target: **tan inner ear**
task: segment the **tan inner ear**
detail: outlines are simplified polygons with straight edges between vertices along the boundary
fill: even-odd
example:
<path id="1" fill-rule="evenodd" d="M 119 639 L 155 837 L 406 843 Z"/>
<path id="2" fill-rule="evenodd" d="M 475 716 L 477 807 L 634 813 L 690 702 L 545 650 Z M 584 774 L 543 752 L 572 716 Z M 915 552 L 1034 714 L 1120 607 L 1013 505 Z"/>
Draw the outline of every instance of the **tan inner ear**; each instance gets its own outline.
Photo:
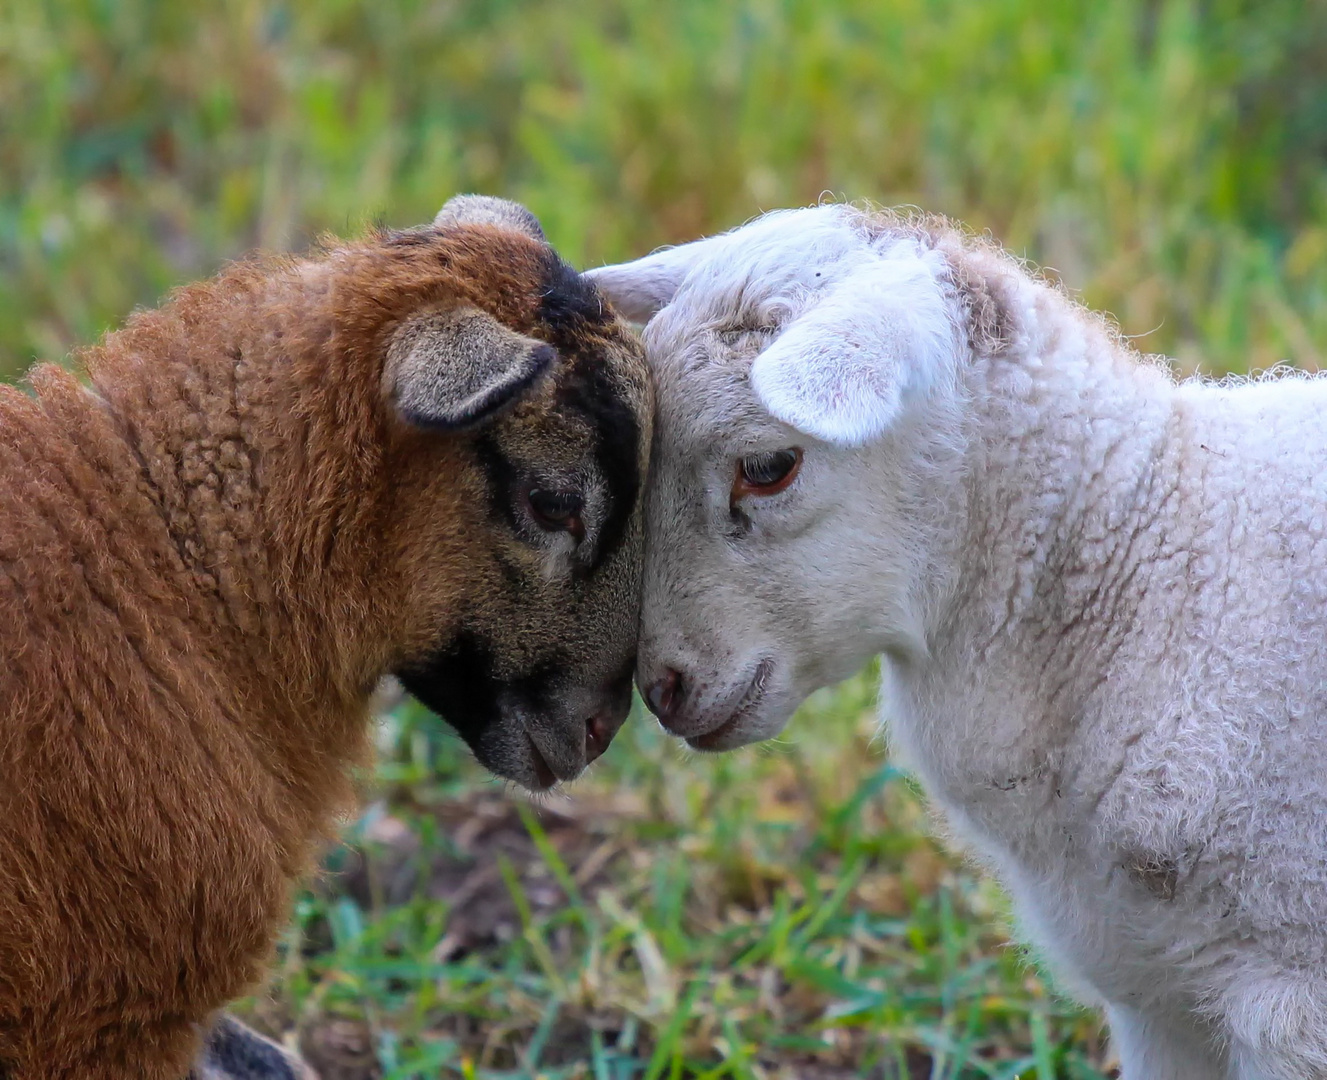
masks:
<path id="1" fill-rule="evenodd" d="M 553 362 L 556 351 L 547 344 L 512 330 L 485 312 L 468 306 L 422 314 L 403 323 L 394 334 L 387 352 L 384 376 L 386 394 L 405 420 L 420 427 L 456 431 L 480 424 L 525 395 Z"/>

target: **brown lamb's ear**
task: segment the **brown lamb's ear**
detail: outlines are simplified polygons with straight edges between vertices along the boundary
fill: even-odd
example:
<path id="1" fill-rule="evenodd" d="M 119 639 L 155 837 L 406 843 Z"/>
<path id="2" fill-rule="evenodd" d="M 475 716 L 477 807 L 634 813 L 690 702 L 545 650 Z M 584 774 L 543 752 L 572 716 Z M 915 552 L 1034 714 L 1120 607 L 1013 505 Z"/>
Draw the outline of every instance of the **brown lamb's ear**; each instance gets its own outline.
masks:
<path id="1" fill-rule="evenodd" d="M 550 345 L 511 330 L 486 313 L 470 306 L 416 316 L 399 326 L 387 350 L 385 377 L 387 393 L 404 419 L 418 427 L 442 431 L 458 431 L 477 426 L 525 395 L 551 366 L 557 354 Z"/>
<path id="2" fill-rule="evenodd" d="M 450 225 L 475 224 L 491 224 L 514 230 L 541 242 L 546 242 L 546 238 L 538 219 L 527 209 L 518 203 L 490 196 L 464 194 L 451 197 L 434 218 L 434 226 L 441 228 Z"/>

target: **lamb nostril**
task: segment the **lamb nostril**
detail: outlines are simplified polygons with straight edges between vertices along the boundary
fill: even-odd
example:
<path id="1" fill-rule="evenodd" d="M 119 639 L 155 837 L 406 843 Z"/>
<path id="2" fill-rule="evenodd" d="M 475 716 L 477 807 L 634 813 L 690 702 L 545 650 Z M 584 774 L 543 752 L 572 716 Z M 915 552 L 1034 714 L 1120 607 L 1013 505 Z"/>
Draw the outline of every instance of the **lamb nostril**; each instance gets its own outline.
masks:
<path id="1" fill-rule="evenodd" d="M 586 728 L 586 765 L 590 764 L 602 756 L 607 749 L 616 732 L 616 726 L 609 721 L 603 714 L 596 714 L 587 721 Z"/>
<path id="2" fill-rule="evenodd" d="M 652 712 L 661 720 L 669 719 L 682 700 L 682 677 L 676 670 L 669 668 L 665 672 L 664 676 L 649 686 L 645 693 L 646 702 Z"/>

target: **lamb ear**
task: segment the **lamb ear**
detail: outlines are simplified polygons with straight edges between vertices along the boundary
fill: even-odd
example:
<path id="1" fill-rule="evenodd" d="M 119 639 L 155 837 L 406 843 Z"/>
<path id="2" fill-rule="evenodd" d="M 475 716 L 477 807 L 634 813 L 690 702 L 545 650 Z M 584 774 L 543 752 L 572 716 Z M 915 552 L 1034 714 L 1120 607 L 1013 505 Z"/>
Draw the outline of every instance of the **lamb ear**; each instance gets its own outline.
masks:
<path id="1" fill-rule="evenodd" d="M 515 332 L 475 307 L 464 307 L 441 312 L 432 312 L 406 321 L 395 333 L 388 348 L 384 375 L 387 393 L 404 419 L 419 427 L 447 431 L 461 430 L 479 425 L 526 394 L 557 356 L 552 346 Z"/>
<path id="2" fill-rule="evenodd" d="M 869 260 L 827 291 L 815 305 L 794 320 L 753 363 L 750 376 L 757 396 L 774 417 L 813 437 L 841 446 L 861 446 L 879 437 L 898 416 L 908 396 L 929 389 L 954 368 L 956 341 L 937 254 L 910 254 Z"/>
<path id="3" fill-rule="evenodd" d="M 546 242 L 546 237 L 538 220 L 531 212 L 519 203 L 495 197 L 471 194 L 461 194 L 453 197 L 446 202 L 435 217 L 433 225 L 440 228 L 450 225 L 469 224 L 493 224 L 519 232 L 541 242 Z"/>
<path id="4" fill-rule="evenodd" d="M 642 258 L 630 262 L 586 270 L 583 276 L 594 282 L 623 317 L 637 323 L 645 323 L 670 302 L 694 262 L 722 237 L 712 237 L 681 245 L 662 249 Z"/>

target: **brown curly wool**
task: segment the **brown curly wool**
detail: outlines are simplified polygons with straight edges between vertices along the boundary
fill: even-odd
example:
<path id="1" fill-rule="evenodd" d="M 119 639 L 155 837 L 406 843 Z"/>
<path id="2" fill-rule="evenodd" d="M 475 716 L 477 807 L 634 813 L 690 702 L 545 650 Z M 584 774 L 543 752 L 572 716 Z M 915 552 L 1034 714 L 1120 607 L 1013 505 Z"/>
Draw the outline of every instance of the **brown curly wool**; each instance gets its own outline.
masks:
<path id="1" fill-rule="evenodd" d="M 258 981 L 296 880 L 349 795 L 346 768 L 366 755 L 367 698 L 384 672 L 424 666 L 460 638 L 490 664 L 484 676 L 499 688 L 539 661 L 543 640 L 570 641 L 581 683 L 620 689 L 634 646 L 640 539 L 635 491 L 618 489 L 619 541 L 559 576 L 539 542 L 515 537 L 509 493 L 491 483 L 495 457 L 520 476 L 519 447 L 566 446 L 571 468 L 596 446 L 595 409 L 576 410 L 588 377 L 637 427 L 624 467 L 642 482 L 649 435 L 649 383 L 632 337 L 541 239 L 490 222 L 375 236 L 301 260 L 248 261 L 178 293 L 81 355 L 90 385 L 49 364 L 34 371 L 31 395 L 0 386 L 0 1074 L 8 1080 L 182 1077 L 212 1013 Z M 384 364 L 395 334 L 417 314 L 473 309 L 557 351 L 551 369 L 511 390 L 515 403 L 458 435 L 401 417 Z M 465 736 L 515 778 L 542 735 L 536 725 L 490 745 L 470 730 Z M 579 715 L 564 768 L 569 776 L 594 755 Z"/>

